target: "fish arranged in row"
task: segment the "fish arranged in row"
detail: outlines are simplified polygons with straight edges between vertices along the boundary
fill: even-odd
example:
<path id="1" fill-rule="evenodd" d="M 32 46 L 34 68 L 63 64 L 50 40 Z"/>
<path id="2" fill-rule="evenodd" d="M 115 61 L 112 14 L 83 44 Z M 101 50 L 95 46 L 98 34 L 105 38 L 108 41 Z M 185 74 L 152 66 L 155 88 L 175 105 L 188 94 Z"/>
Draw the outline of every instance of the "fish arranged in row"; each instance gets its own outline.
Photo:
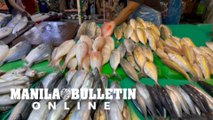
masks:
<path id="1" fill-rule="evenodd" d="M 134 99 L 133 102 L 138 110 L 144 115 L 145 119 L 148 119 L 148 114 L 154 119 L 159 119 L 157 118 L 165 117 L 166 114 L 170 116 L 173 119 L 177 119 L 177 118 L 181 119 L 187 116 L 188 117 L 196 115 L 201 116 L 201 114 L 208 114 L 212 113 L 213 108 L 212 110 L 213 100 L 211 96 L 210 96 L 206 93 L 202 91 L 197 87 L 193 85 L 172 86 L 168 86 L 168 85 L 164 87 L 157 86 L 159 85 L 153 87 L 139 83 L 137 83 L 135 87 L 137 92 L 136 91 L 137 96 L 135 101 Z"/>

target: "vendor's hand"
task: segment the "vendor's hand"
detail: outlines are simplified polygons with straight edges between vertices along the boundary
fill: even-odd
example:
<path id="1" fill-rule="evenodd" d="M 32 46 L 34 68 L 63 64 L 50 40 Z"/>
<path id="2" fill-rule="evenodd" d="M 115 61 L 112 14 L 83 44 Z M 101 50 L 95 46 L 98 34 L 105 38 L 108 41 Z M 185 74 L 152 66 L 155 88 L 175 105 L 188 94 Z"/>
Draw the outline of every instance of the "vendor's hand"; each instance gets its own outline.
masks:
<path id="1" fill-rule="evenodd" d="M 116 25 L 114 21 L 110 21 L 112 22 L 105 22 L 102 27 L 101 30 L 102 30 L 102 34 L 104 37 L 111 36 L 114 30 Z"/>

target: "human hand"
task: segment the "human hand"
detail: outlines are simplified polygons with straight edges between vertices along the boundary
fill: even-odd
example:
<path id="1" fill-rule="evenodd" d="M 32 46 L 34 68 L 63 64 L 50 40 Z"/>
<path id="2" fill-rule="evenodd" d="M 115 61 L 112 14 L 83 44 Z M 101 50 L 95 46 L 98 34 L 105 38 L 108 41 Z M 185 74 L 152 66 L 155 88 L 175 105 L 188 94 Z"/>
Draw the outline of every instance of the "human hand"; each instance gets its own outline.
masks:
<path id="1" fill-rule="evenodd" d="M 104 37 L 111 36 L 114 30 L 116 25 L 114 21 L 110 21 L 112 22 L 105 22 L 103 25 L 101 29 L 102 33 L 102 34 Z"/>

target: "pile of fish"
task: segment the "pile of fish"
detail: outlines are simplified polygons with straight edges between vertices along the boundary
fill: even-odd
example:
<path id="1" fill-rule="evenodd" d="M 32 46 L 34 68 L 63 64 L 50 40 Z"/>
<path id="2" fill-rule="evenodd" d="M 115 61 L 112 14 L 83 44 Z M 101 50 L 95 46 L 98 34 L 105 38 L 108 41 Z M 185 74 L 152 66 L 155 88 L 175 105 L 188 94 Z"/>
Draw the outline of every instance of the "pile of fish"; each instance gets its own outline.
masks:
<path id="1" fill-rule="evenodd" d="M 14 34 L 15 35 L 20 31 L 26 27 L 28 23 L 28 18 L 25 16 L 23 16 L 19 14 L 18 14 L 15 16 L 10 20 L 11 19 L 7 19 L 5 20 L 9 21 L 6 26 L 5 26 L 1 28 L 0 29 L 0 39 L 2 39 L 10 35 L 10 34 Z M 1 21 L 4 22 L 5 24 L 5 21 Z"/>
<path id="2" fill-rule="evenodd" d="M 0 52 L 1 50 L 0 59 L 0 66 L 4 64 L 4 63 L 8 63 L 22 59 L 27 62 L 27 66 L 29 67 L 33 65 L 34 63 L 38 63 L 43 61 L 49 59 L 51 55 L 53 49 L 52 46 L 44 43 L 45 44 L 41 44 L 33 49 L 31 43 L 29 41 L 25 40 L 20 42 L 11 48 L 8 47 L 8 45 L 2 44 L 0 44 Z"/>
<path id="3" fill-rule="evenodd" d="M 208 42 L 206 43 L 208 47 L 203 47 L 205 46 L 199 47 L 195 46 L 191 39 L 189 38 L 183 38 L 181 39 L 177 37 L 172 36 L 172 34 L 169 28 L 161 24 L 160 28 L 161 36 L 164 39 L 159 39 L 157 42 L 157 48 L 156 53 L 162 60 L 165 64 L 179 72 L 185 76 L 188 80 L 192 80 L 196 81 L 201 80 L 206 80 L 210 79 L 213 74 L 213 50 L 212 48 L 213 44 L 212 42 Z"/>
<path id="4" fill-rule="evenodd" d="M 201 90 L 197 87 L 193 85 L 171 86 L 162 87 L 158 86 L 159 85 L 153 87 L 149 86 L 146 86 L 140 83 L 136 83 L 136 91 L 137 96 L 135 101 L 134 99 L 133 102 L 139 111 L 144 115 L 145 119 L 148 119 L 148 113 L 152 118 L 153 119 L 157 119 L 162 117 L 166 117 L 166 115 L 169 115 L 171 119 L 202 119 L 212 119 L 213 105 L 213 98 L 206 93 Z"/>
<path id="5" fill-rule="evenodd" d="M 10 89 L 12 88 L 17 89 L 21 89 L 30 87 L 30 85 L 34 83 L 46 74 L 42 72 L 40 72 L 40 73 L 34 70 L 27 68 L 20 68 L 18 69 L 12 70 L 6 73 L 2 73 L 0 77 L 0 111 L 6 111 L 13 107 L 15 104 L 19 102 L 19 100 L 11 100 L 10 97 Z"/>
<path id="6" fill-rule="evenodd" d="M 99 70 L 100 72 L 101 70 L 103 65 L 107 63 L 108 62 L 110 58 L 111 52 L 115 47 L 114 40 L 110 37 L 104 37 L 100 36 L 98 37 L 94 40 L 89 37 L 85 35 L 81 35 L 80 38 L 76 44 L 74 40 L 70 40 L 66 41 L 59 46 L 60 47 L 55 48 L 52 54 L 51 63 L 52 66 L 56 67 L 56 68 L 60 66 L 60 62 L 64 59 L 65 62 L 64 63 L 61 69 L 63 70 L 67 67 L 70 69 L 76 69 L 77 65 L 79 70 L 82 69 L 89 71 L 91 67 L 93 69 L 97 67 Z"/>
<path id="7" fill-rule="evenodd" d="M 140 43 L 139 42 L 145 45 L 147 45 L 148 42 L 150 47 L 150 48 L 155 51 L 156 49 L 156 43 L 159 39 L 160 37 L 160 33 L 159 28 L 152 23 L 150 22 L 143 21 L 143 19 L 139 18 L 135 19 L 130 19 L 129 24 L 124 23 L 119 26 L 115 28 L 114 33 L 115 38 L 118 40 L 119 40 L 123 37 L 127 38 L 125 39 L 130 39 L 136 43 Z"/>
<path id="8" fill-rule="evenodd" d="M 82 23 L 79 28 L 75 39 L 80 39 L 81 34 L 82 35 L 86 35 L 93 39 L 98 38 L 96 37 L 101 36 L 101 30 L 99 26 L 96 26 L 98 25 L 94 22 L 88 22 L 86 21 Z"/>

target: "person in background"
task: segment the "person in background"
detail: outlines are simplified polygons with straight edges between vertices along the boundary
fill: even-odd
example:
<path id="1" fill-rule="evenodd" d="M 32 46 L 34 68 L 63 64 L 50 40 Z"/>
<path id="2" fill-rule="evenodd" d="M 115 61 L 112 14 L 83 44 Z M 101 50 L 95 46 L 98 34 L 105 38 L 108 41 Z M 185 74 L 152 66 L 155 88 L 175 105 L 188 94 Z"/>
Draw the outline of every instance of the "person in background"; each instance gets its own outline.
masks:
<path id="1" fill-rule="evenodd" d="M 127 5 L 119 14 L 115 19 L 109 22 L 104 23 L 104 25 L 102 27 L 102 34 L 105 36 L 110 36 L 113 32 L 116 26 L 119 25 L 125 21 L 129 18 L 135 18 L 140 17 L 146 21 L 150 21 L 159 26 L 161 23 L 162 22 L 161 17 L 161 9 L 160 0 L 129 0 L 128 4 Z"/>
<path id="2" fill-rule="evenodd" d="M 30 13 L 25 10 L 26 7 L 23 5 L 22 0 L 5 0 L 5 2 L 9 10 L 9 13 L 15 15 L 18 13 L 24 14 L 29 17 L 30 17 Z"/>
<path id="3" fill-rule="evenodd" d="M 23 5 L 25 6 L 25 10 L 30 14 L 32 15 L 36 13 L 37 5 L 36 1 L 34 0 L 22 0 Z"/>

